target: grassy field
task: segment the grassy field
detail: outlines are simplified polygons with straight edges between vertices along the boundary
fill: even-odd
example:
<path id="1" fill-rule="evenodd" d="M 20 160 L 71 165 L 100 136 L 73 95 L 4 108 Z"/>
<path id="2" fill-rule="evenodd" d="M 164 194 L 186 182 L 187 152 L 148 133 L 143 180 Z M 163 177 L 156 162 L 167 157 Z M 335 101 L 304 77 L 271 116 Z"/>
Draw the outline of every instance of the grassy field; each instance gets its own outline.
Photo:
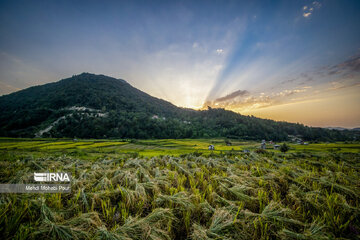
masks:
<path id="1" fill-rule="evenodd" d="M 231 146 L 227 146 L 223 139 L 183 139 L 139 140 L 126 141 L 116 140 L 85 140 L 59 139 L 38 139 L 40 140 L 25 139 L 0 138 L 0 151 L 23 152 L 29 152 L 45 154 L 71 154 L 86 155 L 87 160 L 96 158 L 105 154 L 112 156 L 131 154 L 137 153 L 140 157 L 150 157 L 162 155 L 179 156 L 185 154 L 197 152 L 205 155 L 214 154 L 239 153 L 246 149 L 252 151 L 259 149 L 260 142 L 250 142 L 231 140 Z M 290 152 L 335 152 L 360 153 L 360 143 L 316 143 L 308 145 L 290 144 Z M 274 150 L 272 145 L 268 145 L 267 151 L 272 152 L 279 152 L 279 150 Z M 215 146 L 215 151 L 209 151 L 207 147 L 211 144 Z"/>
<path id="2" fill-rule="evenodd" d="M 31 182 L 34 172 L 52 171 L 57 172 L 70 172 L 73 176 L 71 194 L 0 194 L 0 232 L 3 239 L 210 239 L 360 239 L 360 143 L 320 143 L 305 145 L 289 144 L 290 149 L 286 154 L 270 147 L 265 151 L 258 151 L 259 142 L 231 141 L 232 145 L 228 147 L 223 139 L 181 139 L 121 141 L 111 140 L 23 139 L 0 138 L 0 183 L 22 183 Z M 207 149 L 209 144 L 216 146 L 214 152 Z M 251 153 L 243 153 L 246 148 Z"/>

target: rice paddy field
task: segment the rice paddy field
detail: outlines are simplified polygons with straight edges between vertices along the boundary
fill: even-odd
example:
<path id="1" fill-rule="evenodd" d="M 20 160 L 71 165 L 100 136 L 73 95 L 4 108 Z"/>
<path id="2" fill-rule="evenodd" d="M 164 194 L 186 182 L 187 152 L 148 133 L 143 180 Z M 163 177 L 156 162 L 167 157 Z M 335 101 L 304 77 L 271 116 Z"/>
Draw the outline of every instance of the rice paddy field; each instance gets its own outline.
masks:
<path id="1" fill-rule="evenodd" d="M 260 143 L 231 140 L 230 147 L 223 139 L 131 140 L 85 140 L 59 139 L 22 139 L 0 138 L 0 183 L 26 183 L 32 181 L 34 172 L 68 172 L 72 174 L 71 193 L 37 194 L 18 194 L 12 193 L 0 194 L 0 239 L 160 239 L 303 239 L 360 239 L 360 143 L 313 143 L 302 145 L 288 143 L 290 151 L 283 153 L 269 145 L 266 150 L 259 150 Z M 213 144 L 216 150 L 208 150 L 208 144 Z"/>

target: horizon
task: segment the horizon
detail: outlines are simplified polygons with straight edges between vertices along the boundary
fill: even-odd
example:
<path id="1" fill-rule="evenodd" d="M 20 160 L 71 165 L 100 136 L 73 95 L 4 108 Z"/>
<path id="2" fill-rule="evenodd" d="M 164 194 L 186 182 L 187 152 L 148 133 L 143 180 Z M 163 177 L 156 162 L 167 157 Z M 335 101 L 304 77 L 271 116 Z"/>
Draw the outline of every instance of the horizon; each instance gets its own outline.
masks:
<path id="1" fill-rule="evenodd" d="M 336 127 L 353 128 L 360 127 L 360 30 L 355 22 L 360 22 L 360 1 L 261 1 L 250 2 L 228 1 L 221 2 L 189 1 L 172 2 L 156 1 L 151 4 L 138 1 L 132 2 L 109 2 L 102 4 L 96 1 L 59 2 L 11 1 L 1 1 L 0 6 L 0 95 L 6 94 L 33 86 L 57 81 L 82 72 L 91 72 L 125 80 L 133 86 L 155 97 L 163 99 L 181 107 L 200 109 L 204 107 L 223 108 L 243 114 L 280 121 L 296 122 L 315 127 Z"/>

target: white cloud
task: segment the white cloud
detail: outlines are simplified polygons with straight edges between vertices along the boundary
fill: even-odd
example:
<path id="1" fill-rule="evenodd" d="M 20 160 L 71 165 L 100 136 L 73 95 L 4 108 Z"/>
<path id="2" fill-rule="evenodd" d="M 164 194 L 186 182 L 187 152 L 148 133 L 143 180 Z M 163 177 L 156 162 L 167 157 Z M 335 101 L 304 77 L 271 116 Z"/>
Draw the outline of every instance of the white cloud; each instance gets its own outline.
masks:
<path id="1" fill-rule="evenodd" d="M 306 6 L 308 5 L 303 6 L 302 11 L 303 9 L 303 17 L 308 18 L 313 13 L 315 9 L 319 9 L 321 7 L 321 3 L 320 3 L 316 1 L 314 1 L 313 3 L 312 1 L 312 6 Z"/>
<path id="2" fill-rule="evenodd" d="M 321 3 L 316 1 L 315 1 L 312 3 L 315 8 L 320 8 L 321 7 Z"/>
<path id="3" fill-rule="evenodd" d="M 218 49 L 217 48 L 216 53 L 220 55 L 224 53 L 224 50 L 222 49 Z"/>

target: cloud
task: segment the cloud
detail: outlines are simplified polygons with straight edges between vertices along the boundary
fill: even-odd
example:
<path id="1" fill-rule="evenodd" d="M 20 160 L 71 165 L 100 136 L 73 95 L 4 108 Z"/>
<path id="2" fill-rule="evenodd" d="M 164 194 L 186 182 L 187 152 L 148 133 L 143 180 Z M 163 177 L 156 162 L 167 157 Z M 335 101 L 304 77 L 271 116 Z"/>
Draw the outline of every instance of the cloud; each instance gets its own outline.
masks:
<path id="1" fill-rule="evenodd" d="M 358 54 L 356 55 L 351 57 L 347 60 L 342 63 L 338 64 L 337 67 L 341 69 L 345 69 L 349 70 L 353 72 L 360 72 L 360 54 Z"/>
<path id="2" fill-rule="evenodd" d="M 214 101 L 217 102 L 221 102 L 233 99 L 237 97 L 247 95 L 249 92 L 246 90 L 238 90 L 236 91 L 231 93 L 223 97 L 218 98 Z"/>
<path id="3" fill-rule="evenodd" d="M 324 88 L 324 84 L 326 85 L 330 82 L 340 82 L 349 81 L 353 82 L 355 81 L 359 82 L 360 76 L 360 52 L 340 62 L 335 63 L 331 65 L 322 66 L 312 70 L 292 75 L 291 77 L 286 77 L 283 81 L 283 79 L 279 80 L 280 85 L 286 85 L 287 89 L 291 86 L 295 86 L 302 87 L 311 85 L 313 87 L 322 85 Z M 277 89 L 279 85 L 274 85 L 270 90 Z M 334 89 L 334 86 L 329 87 L 325 86 L 326 89 Z"/>
<path id="4" fill-rule="evenodd" d="M 307 5 L 303 6 L 302 11 L 303 9 L 303 17 L 307 18 L 311 16 L 314 11 L 314 9 L 318 9 L 322 6 L 320 2 L 316 1 L 312 2 L 308 7 Z"/>
<path id="5" fill-rule="evenodd" d="M 244 81 L 237 85 L 229 82 L 222 88 L 216 87 L 219 91 L 207 98 L 207 102 L 205 106 L 218 107 L 230 109 L 241 112 L 244 109 L 257 109 L 275 105 L 297 101 L 297 99 L 302 99 L 311 98 L 316 91 L 327 92 L 335 90 L 348 88 L 348 86 L 359 87 L 355 83 L 359 82 L 360 66 L 360 54 L 358 54 L 335 64 L 321 67 L 321 72 L 315 68 L 307 71 L 302 71 L 290 73 L 285 73 L 289 76 L 280 75 L 269 78 L 267 75 L 263 77 L 259 76 L 256 78 L 269 79 L 267 84 L 256 86 L 248 84 Z M 253 74 L 252 72 L 242 71 L 243 78 L 238 76 L 233 80 L 249 79 Z M 336 81 L 342 83 L 342 85 L 327 85 L 332 81 Z M 246 93 L 242 94 L 244 90 L 240 90 L 233 92 L 231 91 L 240 87 L 247 89 Z M 226 96 L 226 92 L 231 93 Z M 256 67 L 255 72 L 259 69 Z"/>
<path id="6" fill-rule="evenodd" d="M 220 55 L 224 53 L 224 50 L 222 49 L 218 49 L 217 48 L 216 53 Z"/>
<path id="7" fill-rule="evenodd" d="M 302 85 L 309 84 L 309 83 L 314 81 L 314 78 L 310 75 L 314 74 L 310 72 L 304 72 L 299 74 L 293 75 L 290 79 L 290 76 L 288 79 L 284 80 L 279 83 L 281 85 L 293 86 L 296 85 L 300 86 Z M 270 89 L 274 89 L 278 87 L 278 85 L 275 86 Z"/>
<path id="8" fill-rule="evenodd" d="M 302 94 L 312 87 L 304 87 L 302 88 L 290 89 L 286 89 L 278 92 L 272 93 L 267 94 L 263 92 L 259 93 L 251 93 L 245 90 L 239 90 L 225 96 L 217 99 L 213 101 L 208 101 L 204 103 L 203 108 L 205 108 L 208 106 L 216 108 L 224 108 L 240 112 L 263 108 L 271 106 L 279 105 L 290 102 L 294 102 L 294 95 L 298 96 L 301 92 Z"/>
<path id="9" fill-rule="evenodd" d="M 330 83 L 331 86 L 326 90 L 336 90 L 348 88 L 355 87 L 360 87 L 360 83 L 358 82 L 354 82 L 356 83 L 352 82 L 352 83 L 334 81 Z"/>
<path id="10" fill-rule="evenodd" d="M 345 77 L 349 77 L 353 75 L 358 74 L 360 73 L 360 54 L 357 54 L 350 57 L 350 58 L 342 62 L 337 64 L 324 67 L 325 73 L 330 76 L 335 75 L 341 75 Z"/>
<path id="11" fill-rule="evenodd" d="M 312 4 L 314 8 L 318 9 L 322 6 L 320 2 L 316 1 L 315 0 Z"/>
<path id="12" fill-rule="evenodd" d="M 285 80 L 279 83 L 281 84 L 285 84 L 292 83 L 298 80 L 298 78 L 290 78 L 292 79 Z"/>

